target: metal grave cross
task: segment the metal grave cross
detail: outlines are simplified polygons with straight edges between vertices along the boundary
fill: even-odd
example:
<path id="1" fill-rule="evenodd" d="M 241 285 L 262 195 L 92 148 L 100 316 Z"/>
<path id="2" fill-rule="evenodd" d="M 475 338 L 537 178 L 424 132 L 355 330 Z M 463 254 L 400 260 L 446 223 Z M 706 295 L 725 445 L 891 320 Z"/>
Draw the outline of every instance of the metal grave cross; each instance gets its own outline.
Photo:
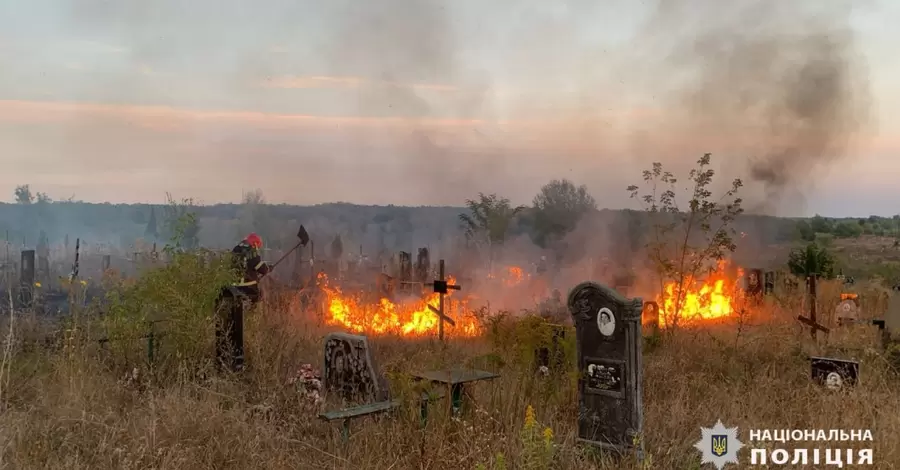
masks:
<path id="1" fill-rule="evenodd" d="M 817 307 L 816 303 L 817 295 L 817 274 L 812 274 L 808 276 L 808 292 L 810 300 L 810 307 L 809 318 L 799 315 L 797 319 L 811 328 L 810 334 L 814 340 L 818 331 L 821 331 L 827 334 L 830 332 L 830 329 L 822 325 L 817 322 Z"/>
<path id="2" fill-rule="evenodd" d="M 439 279 L 427 285 L 433 286 L 433 292 L 439 293 L 439 306 L 436 308 L 429 304 L 427 305 L 429 309 L 439 317 L 439 338 L 442 342 L 444 338 L 444 322 L 448 322 L 451 326 L 455 326 L 455 321 L 451 318 L 445 315 L 444 310 L 444 296 L 448 294 L 450 290 L 461 290 L 461 286 L 457 285 L 449 285 L 445 277 L 445 262 L 442 258 L 439 262 Z"/>

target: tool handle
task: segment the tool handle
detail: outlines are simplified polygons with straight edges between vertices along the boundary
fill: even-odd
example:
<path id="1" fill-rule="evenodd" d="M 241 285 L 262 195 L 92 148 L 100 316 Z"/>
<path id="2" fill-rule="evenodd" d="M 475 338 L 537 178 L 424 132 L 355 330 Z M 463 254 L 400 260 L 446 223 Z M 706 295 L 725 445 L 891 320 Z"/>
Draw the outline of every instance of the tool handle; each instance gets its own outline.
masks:
<path id="1" fill-rule="evenodd" d="M 287 256 L 293 252 L 302 245 L 304 245 L 302 241 L 296 244 L 293 248 L 283 254 L 275 263 L 270 266 L 270 270 L 274 270 L 274 268 L 284 260 Z"/>

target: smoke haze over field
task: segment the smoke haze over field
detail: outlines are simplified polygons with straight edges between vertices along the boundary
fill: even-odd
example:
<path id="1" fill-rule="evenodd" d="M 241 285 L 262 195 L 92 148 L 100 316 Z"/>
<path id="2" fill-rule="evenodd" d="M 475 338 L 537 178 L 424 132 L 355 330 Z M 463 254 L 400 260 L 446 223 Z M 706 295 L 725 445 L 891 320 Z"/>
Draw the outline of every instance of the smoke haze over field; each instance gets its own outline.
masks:
<path id="1" fill-rule="evenodd" d="M 684 0 L 641 3 L 624 1 L 496 2 L 417 0 L 391 0 L 382 2 L 261 0 L 257 2 L 37 0 L 0 9 L 0 193 L 26 183 L 57 198 L 161 202 L 166 191 L 210 203 L 240 199 L 242 190 L 261 188 L 269 201 L 305 204 L 340 200 L 367 204 L 458 205 L 478 192 L 495 192 L 525 204 L 549 179 L 565 177 L 588 186 L 601 207 L 631 206 L 624 189 L 654 160 L 682 173 L 704 153 L 710 151 L 723 179 L 742 177 L 750 210 L 781 215 L 821 213 L 840 215 L 896 212 L 884 195 L 896 190 L 885 176 L 899 170 L 896 119 L 900 96 L 891 86 L 900 76 L 888 45 L 900 39 L 885 19 L 900 16 L 900 6 L 891 2 L 795 2 Z M 866 180 L 848 193 L 833 189 L 853 178 Z"/>

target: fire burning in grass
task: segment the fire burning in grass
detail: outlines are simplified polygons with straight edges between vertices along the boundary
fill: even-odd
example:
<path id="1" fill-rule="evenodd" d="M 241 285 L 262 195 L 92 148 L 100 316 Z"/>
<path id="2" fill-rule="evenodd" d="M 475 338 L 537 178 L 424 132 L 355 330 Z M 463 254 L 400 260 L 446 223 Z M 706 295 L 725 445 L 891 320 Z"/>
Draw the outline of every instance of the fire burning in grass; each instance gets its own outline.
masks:
<path id="1" fill-rule="evenodd" d="M 678 307 L 679 297 L 681 306 L 677 324 L 683 325 L 705 320 L 721 319 L 735 314 L 738 308 L 737 303 L 743 294 L 737 281 L 743 277 L 743 269 L 737 268 L 737 276 L 730 276 L 727 262 L 723 260 L 718 262 L 716 269 L 703 281 L 688 276 L 683 283 L 683 288 L 680 293 L 678 282 L 672 281 L 666 283 L 661 294 L 656 301 L 660 307 L 659 323 L 662 328 L 673 324 Z"/>
<path id="2" fill-rule="evenodd" d="M 350 294 L 342 291 L 340 287 L 331 285 L 325 273 L 318 276 L 318 284 L 325 297 L 326 324 L 344 327 L 352 332 L 371 334 L 397 334 L 405 336 L 426 336 L 438 333 L 439 320 L 437 315 L 429 309 L 428 305 L 438 308 L 439 294 L 430 292 L 422 298 L 397 303 L 382 297 L 375 301 L 367 301 L 363 293 Z M 478 336 L 481 331 L 480 322 L 468 311 L 466 299 L 454 299 L 451 292 L 445 298 L 444 313 L 455 321 L 455 327 L 445 323 L 445 336 L 470 337 Z M 448 284 L 455 284 L 453 277 L 448 277 Z"/>

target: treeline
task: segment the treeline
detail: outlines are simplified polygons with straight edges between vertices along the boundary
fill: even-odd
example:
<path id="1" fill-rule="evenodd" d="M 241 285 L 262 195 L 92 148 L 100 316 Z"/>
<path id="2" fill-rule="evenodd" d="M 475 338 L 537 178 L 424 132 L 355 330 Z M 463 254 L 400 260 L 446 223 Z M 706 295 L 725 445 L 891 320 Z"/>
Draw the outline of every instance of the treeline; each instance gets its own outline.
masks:
<path id="1" fill-rule="evenodd" d="M 806 241 L 815 241 L 818 234 L 830 235 L 839 238 L 853 238 L 865 235 L 900 237 L 900 214 L 889 217 L 870 216 L 866 218 L 846 218 L 842 219 L 828 218 L 817 215 L 811 218 L 797 221 L 797 232 L 800 239 Z"/>
<path id="2" fill-rule="evenodd" d="M 435 207 L 369 206 L 346 203 L 333 203 L 310 206 L 267 204 L 260 191 L 245 194 L 243 204 L 195 205 L 191 199 L 173 200 L 170 196 L 165 204 L 99 204 L 70 200 L 54 201 L 44 193 L 33 193 L 27 184 L 16 188 L 14 204 L 0 203 L 0 236 L 6 234 L 11 242 L 34 247 L 41 238 L 52 244 L 61 243 L 66 236 L 124 247 L 132 246 L 137 239 L 165 244 L 177 236 L 185 246 L 228 247 L 251 230 L 260 233 L 274 249 L 290 246 L 298 225 L 302 222 L 323 245 L 340 236 L 347 247 L 364 246 L 367 251 L 409 249 L 438 242 L 467 237 L 477 244 L 502 244 L 506 238 L 526 237 L 539 247 L 561 246 L 585 219 L 591 227 L 577 243 L 592 237 L 611 239 L 619 245 L 637 245 L 650 228 L 646 211 L 622 210 L 598 210 L 596 202 L 586 189 L 567 180 L 554 180 L 542 187 L 528 206 L 513 206 L 507 198 L 493 194 L 479 194 L 460 207 Z M 817 232 L 849 237 L 861 234 L 897 234 L 898 217 L 839 220 L 816 217 L 809 219 L 789 219 L 763 216 L 741 215 L 734 224 L 738 231 L 750 236 L 757 245 L 814 239 Z"/>

